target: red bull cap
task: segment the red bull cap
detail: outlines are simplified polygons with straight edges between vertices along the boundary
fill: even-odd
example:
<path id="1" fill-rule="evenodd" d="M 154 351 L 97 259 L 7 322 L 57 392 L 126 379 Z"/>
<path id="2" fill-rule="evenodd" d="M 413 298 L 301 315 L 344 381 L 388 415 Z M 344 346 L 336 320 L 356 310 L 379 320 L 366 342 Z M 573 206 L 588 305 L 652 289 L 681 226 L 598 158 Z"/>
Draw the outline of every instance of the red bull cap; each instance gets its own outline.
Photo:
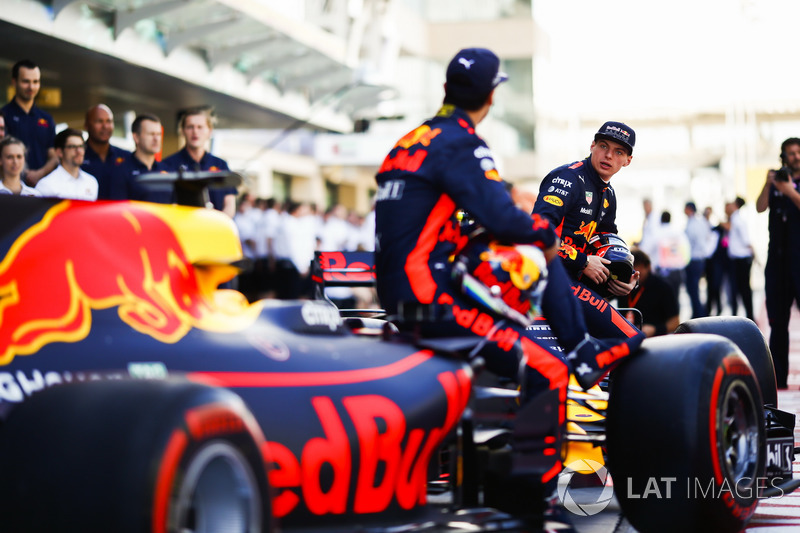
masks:
<path id="1" fill-rule="evenodd" d="M 620 122 L 608 121 L 602 125 L 602 126 L 595 135 L 595 142 L 600 138 L 605 138 L 623 145 L 627 147 L 629 155 L 631 155 L 635 144 L 635 134 L 634 130 L 625 124 Z"/>

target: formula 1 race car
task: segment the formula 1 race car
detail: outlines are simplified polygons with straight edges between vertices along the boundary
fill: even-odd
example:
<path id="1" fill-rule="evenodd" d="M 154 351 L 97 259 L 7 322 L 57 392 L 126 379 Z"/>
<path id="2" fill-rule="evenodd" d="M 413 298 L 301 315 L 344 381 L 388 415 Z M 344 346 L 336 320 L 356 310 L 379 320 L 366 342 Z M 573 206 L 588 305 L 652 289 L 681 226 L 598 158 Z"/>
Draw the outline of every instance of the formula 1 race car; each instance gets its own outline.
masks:
<path id="1" fill-rule="evenodd" d="M 234 224 L 224 214 L 201 207 L 207 175 L 158 177 L 187 182 L 179 196 L 186 205 L 0 197 L 0 529 L 11 532 L 52 531 L 254 532 L 259 531 L 531 531 L 531 521 L 486 506 L 503 481 L 492 469 L 507 452 L 510 434 L 537 425 L 524 409 L 514 413 L 513 425 L 486 426 L 478 416 L 483 400 L 515 405 L 513 385 L 478 387 L 480 339 L 422 339 L 399 334 L 388 320 L 346 317 L 326 300 L 248 302 L 238 291 L 217 288 L 238 274 L 243 256 Z M 738 530 L 747 523 L 759 499 L 795 489 L 799 483 L 791 478 L 794 416 L 777 410 L 773 376 L 769 384 L 770 358 L 760 334 L 737 323 L 691 322 L 684 334 L 645 342 L 641 351 L 613 371 L 607 390 L 573 391 L 570 395 L 572 421 L 561 452 L 566 465 L 589 459 L 609 466 L 624 513 L 639 530 Z M 345 254 L 317 260 L 321 282 L 368 282 L 375 277 L 368 256 L 355 266 Z M 443 505 L 427 503 L 441 464 L 449 465 L 451 501 Z M 670 484 L 672 498 L 638 497 L 661 489 Z M 705 498 L 694 497 L 695 482 L 704 489 Z M 546 323 L 540 323 L 542 338 L 548 337 Z"/>

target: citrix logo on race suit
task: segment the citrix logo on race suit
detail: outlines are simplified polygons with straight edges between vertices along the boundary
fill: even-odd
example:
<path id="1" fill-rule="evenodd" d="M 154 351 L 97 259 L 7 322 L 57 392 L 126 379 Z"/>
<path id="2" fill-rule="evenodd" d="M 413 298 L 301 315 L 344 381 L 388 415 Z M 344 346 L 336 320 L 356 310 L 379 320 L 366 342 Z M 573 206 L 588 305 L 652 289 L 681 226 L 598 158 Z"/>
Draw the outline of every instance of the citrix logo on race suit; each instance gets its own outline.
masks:
<path id="1" fill-rule="evenodd" d="M 571 182 L 560 177 L 556 177 L 551 180 L 551 184 L 552 183 L 561 187 L 567 188 L 571 188 L 572 184 Z"/>

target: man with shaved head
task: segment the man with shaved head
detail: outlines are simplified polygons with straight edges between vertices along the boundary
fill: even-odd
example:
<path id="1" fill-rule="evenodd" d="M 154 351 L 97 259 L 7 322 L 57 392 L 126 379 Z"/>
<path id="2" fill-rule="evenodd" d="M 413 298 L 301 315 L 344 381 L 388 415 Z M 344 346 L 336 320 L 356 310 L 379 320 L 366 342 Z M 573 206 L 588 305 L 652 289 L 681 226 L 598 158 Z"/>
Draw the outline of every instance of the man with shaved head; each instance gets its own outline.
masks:
<path id="1" fill-rule="evenodd" d="M 98 199 L 110 199 L 110 176 L 114 168 L 122 164 L 129 157 L 130 152 L 114 146 L 109 143 L 114 131 L 114 120 L 112 110 L 106 105 L 101 103 L 92 107 L 87 111 L 85 119 L 85 128 L 88 133 L 88 139 L 83 163 L 80 168 L 95 177 L 99 183 Z"/>

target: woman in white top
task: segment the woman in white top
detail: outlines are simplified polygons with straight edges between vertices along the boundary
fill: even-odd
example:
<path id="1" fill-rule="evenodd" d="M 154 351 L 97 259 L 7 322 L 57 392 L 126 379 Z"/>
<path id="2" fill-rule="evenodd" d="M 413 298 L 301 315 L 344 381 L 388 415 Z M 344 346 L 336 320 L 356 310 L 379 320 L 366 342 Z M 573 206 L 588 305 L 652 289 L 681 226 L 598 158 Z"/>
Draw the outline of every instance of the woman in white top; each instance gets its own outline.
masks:
<path id="1" fill-rule="evenodd" d="M 23 142 L 12 136 L 8 136 L 0 140 L 0 170 L 2 173 L 2 179 L 0 183 L 0 193 L 11 194 L 25 196 L 41 196 L 41 193 L 35 189 L 26 185 L 22 182 L 21 175 L 25 165 L 25 156 L 26 148 Z"/>

